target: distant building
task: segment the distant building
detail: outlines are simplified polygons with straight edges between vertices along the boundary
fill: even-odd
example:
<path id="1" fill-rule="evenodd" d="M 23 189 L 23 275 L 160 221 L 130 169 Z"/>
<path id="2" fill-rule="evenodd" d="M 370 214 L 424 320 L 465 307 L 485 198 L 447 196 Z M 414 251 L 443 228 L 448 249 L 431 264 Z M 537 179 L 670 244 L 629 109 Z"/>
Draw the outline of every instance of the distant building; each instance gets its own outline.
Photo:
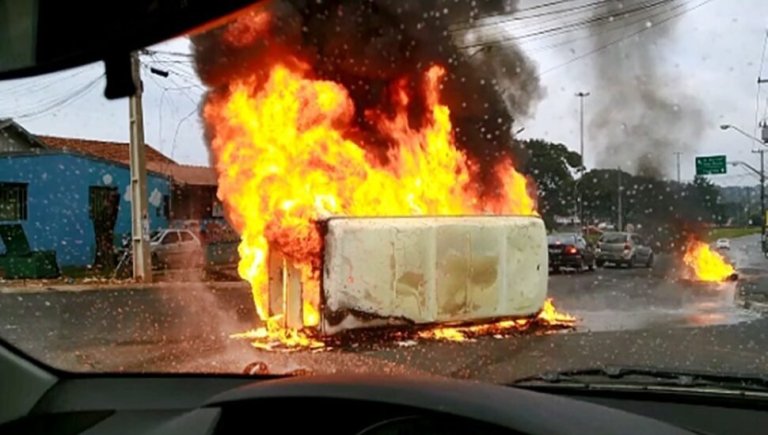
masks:
<path id="1" fill-rule="evenodd" d="M 0 120 L 0 224 L 20 223 L 24 229 L 32 250 L 56 250 L 59 266 L 84 266 L 92 263 L 95 255 L 95 238 L 93 210 L 101 210 L 100 206 L 109 195 L 119 195 L 114 231 L 116 240 L 123 234 L 130 234 L 130 189 L 129 152 L 127 144 L 83 139 L 33 135 L 12 120 Z M 202 220 L 214 217 L 217 207 L 215 198 L 216 180 L 214 171 L 210 168 L 180 165 L 151 147 L 146 145 L 148 177 L 147 188 L 150 226 L 151 230 L 169 227 L 173 220 Z M 5 251 L 0 241 L 0 253 Z"/>

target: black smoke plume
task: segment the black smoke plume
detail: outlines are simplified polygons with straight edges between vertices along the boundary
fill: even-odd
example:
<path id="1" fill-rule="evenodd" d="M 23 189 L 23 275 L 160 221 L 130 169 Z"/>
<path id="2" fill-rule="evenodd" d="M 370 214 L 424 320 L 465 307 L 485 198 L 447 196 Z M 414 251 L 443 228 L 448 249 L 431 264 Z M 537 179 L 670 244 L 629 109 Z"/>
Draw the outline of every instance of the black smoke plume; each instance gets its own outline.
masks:
<path id="1" fill-rule="evenodd" d="M 693 151 L 701 136 L 705 122 L 698 98 L 685 90 L 685 77 L 659 68 L 663 62 L 670 62 L 666 50 L 674 40 L 676 19 L 664 20 L 682 11 L 686 4 L 681 0 L 613 0 L 607 2 L 593 13 L 594 25 L 590 26 L 595 47 L 607 46 L 623 38 L 620 43 L 610 46 L 595 57 L 593 63 L 599 89 L 594 92 L 590 128 L 590 141 L 598 150 L 598 167 L 621 167 L 640 175 L 658 178 L 668 174 L 674 151 Z"/>
<path id="2" fill-rule="evenodd" d="M 363 143 L 374 151 L 390 147 L 363 116 L 368 109 L 388 110 L 389 90 L 398 79 L 406 78 L 414 89 L 421 89 L 424 71 L 432 64 L 441 64 L 447 70 L 441 99 L 450 107 L 458 144 L 481 165 L 481 173 L 492 177 L 490 169 L 502 154 L 508 154 L 513 144 L 511 130 L 515 117 L 526 116 L 541 93 L 534 66 L 517 47 L 508 45 L 473 56 L 473 51 L 462 47 L 462 40 L 453 29 L 456 25 L 469 26 L 461 34 L 472 35 L 472 22 L 479 18 L 513 13 L 518 0 L 465 1 L 447 0 L 408 1 L 394 0 L 271 0 L 259 4 L 248 14 L 225 26 L 193 37 L 192 41 L 197 70 L 203 81 L 215 92 L 236 77 L 263 76 L 276 59 L 296 58 L 311 65 L 314 76 L 342 83 L 350 93 L 356 107 L 357 127 L 363 134 Z M 411 125 L 418 126 L 425 103 L 417 100 L 411 107 Z M 234 44 L 226 40 L 228 32 L 234 28 L 242 35 L 259 34 L 252 38 L 242 38 Z M 258 34 L 260 18 L 264 12 L 270 17 L 266 32 Z M 418 92 L 412 92 L 412 96 L 418 98 Z"/>

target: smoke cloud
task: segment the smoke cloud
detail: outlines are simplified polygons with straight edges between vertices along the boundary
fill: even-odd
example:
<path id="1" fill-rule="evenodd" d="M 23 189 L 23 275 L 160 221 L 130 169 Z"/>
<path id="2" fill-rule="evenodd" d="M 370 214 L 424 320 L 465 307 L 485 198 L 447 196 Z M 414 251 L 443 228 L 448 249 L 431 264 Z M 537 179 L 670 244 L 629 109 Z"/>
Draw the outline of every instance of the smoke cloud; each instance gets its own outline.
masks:
<path id="1" fill-rule="evenodd" d="M 674 36 L 674 19 L 662 24 L 658 22 L 684 7 L 683 0 L 674 0 L 649 2 L 642 0 L 609 1 L 595 13 L 593 18 L 612 17 L 610 23 L 625 23 L 622 32 L 606 32 L 606 26 L 617 27 L 598 19 L 591 29 L 595 47 L 602 47 L 625 35 L 634 34 L 642 28 L 658 25 L 605 50 L 594 58 L 594 71 L 599 89 L 587 103 L 592 103 L 589 130 L 591 146 L 597 147 L 598 166 L 624 169 L 639 175 L 661 178 L 671 170 L 669 162 L 675 151 L 693 151 L 701 136 L 705 121 L 698 99 L 684 90 L 684 78 L 662 70 L 660 66 L 666 59 L 666 49 Z"/>
<path id="2" fill-rule="evenodd" d="M 481 17 L 514 13 L 518 0 L 495 0 L 476 2 L 449 0 L 404 1 L 398 0 L 272 0 L 261 4 L 250 13 L 227 26 L 193 37 L 192 41 L 197 70 L 201 78 L 214 92 L 226 86 L 233 77 L 262 77 L 276 59 L 296 58 L 310 64 L 315 76 L 344 84 L 356 105 L 357 123 L 365 145 L 382 152 L 390 145 L 364 117 L 367 109 L 388 110 L 389 90 L 398 79 L 406 78 L 414 89 L 421 89 L 424 70 L 435 62 L 446 67 L 447 74 L 442 92 L 442 100 L 450 107 L 458 143 L 486 169 L 498 160 L 499 154 L 508 154 L 513 142 L 511 131 L 514 120 L 530 113 L 531 105 L 542 95 L 534 66 L 516 46 L 507 45 L 473 55 L 473 50 L 462 48 L 462 43 L 482 31 L 469 28 L 457 33 L 454 26 L 464 26 Z M 412 125 L 418 126 L 424 106 L 418 92 L 411 92 L 415 100 L 410 113 Z M 232 32 L 238 32 L 238 41 L 233 43 L 227 39 Z M 268 16 L 269 26 L 262 27 L 264 15 Z"/>

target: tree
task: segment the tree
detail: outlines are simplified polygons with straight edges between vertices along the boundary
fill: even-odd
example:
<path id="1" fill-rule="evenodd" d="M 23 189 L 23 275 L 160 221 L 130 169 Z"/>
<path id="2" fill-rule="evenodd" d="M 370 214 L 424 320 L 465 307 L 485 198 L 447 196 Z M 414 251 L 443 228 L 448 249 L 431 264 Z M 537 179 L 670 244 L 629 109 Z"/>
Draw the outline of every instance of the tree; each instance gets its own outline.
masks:
<path id="1" fill-rule="evenodd" d="M 702 233 L 705 224 L 725 219 L 724 207 L 719 202 L 719 194 L 716 186 L 704 178 L 688 185 L 647 176 L 636 176 L 613 169 L 597 169 L 586 173 L 582 181 L 585 205 L 585 213 L 590 219 L 614 224 L 618 223 L 619 178 L 621 178 L 621 212 L 623 225 L 632 224 L 660 250 L 680 249 L 689 235 Z"/>
<path id="2" fill-rule="evenodd" d="M 554 217 L 573 215 L 576 207 L 575 196 L 575 182 L 571 171 L 581 166 L 581 156 L 577 153 L 568 149 L 564 144 L 554 143 L 539 139 L 531 139 L 521 142 L 524 159 L 522 172 L 531 177 L 536 183 L 538 191 L 538 203 L 539 211 L 548 227 L 552 227 L 554 223 Z"/>
<path id="3" fill-rule="evenodd" d="M 584 204 L 584 213 L 587 220 L 591 221 L 608 222 L 616 224 L 618 219 L 618 193 L 619 179 L 621 178 L 623 186 L 622 191 L 625 191 L 632 178 L 628 173 L 613 169 L 596 169 L 585 173 L 581 181 L 580 181 Z M 624 208 L 626 211 L 626 204 Z"/>
<path id="4" fill-rule="evenodd" d="M 695 200 L 699 210 L 707 220 L 715 220 L 722 213 L 722 209 L 720 205 L 720 191 L 716 185 L 710 180 L 705 177 L 696 175 L 691 186 L 691 193 L 693 200 Z"/>

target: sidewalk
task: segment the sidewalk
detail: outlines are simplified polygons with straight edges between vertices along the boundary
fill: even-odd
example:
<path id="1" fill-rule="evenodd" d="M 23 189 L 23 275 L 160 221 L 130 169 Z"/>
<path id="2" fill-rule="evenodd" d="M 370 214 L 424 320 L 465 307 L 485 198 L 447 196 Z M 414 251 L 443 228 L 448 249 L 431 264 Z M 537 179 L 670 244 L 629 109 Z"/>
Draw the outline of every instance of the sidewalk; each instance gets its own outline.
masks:
<path id="1" fill-rule="evenodd" d="M 149 283 L 136 282 L 130 279 L 124 280 L 105 278 L 80 278 L 76 279 L 64 277 L 57 279 L 25 280 L 6 280 L 0 279 L 0 294 L 11 294 L 57 292 L 76 292 L 122 290 L 177 289 L 196 284 L 219 290 L 236 289 L 249 289 L 249 284 L 243 280 L 209 281 L 204 281 L 197 271 L 181 271 L 165 272 L 153 274 L 153 282 Z"/>

